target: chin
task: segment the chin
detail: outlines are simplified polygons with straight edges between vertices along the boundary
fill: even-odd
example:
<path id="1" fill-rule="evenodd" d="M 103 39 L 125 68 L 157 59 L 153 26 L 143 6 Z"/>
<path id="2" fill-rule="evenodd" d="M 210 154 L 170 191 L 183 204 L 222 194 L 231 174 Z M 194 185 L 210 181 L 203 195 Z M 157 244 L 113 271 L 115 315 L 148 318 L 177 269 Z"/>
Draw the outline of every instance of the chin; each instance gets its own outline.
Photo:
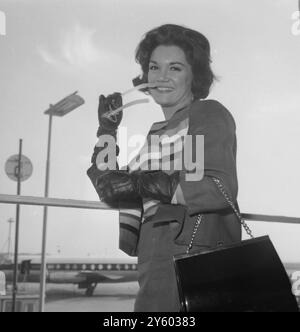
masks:
<path id="1" fill-rule="evenodd" d="M 172 101 L 168 98 L 167 98 L 160 96 L 152 96 L 156 103 L 162 106 L 166 106 L 165 107 L 172 105 Z"/>

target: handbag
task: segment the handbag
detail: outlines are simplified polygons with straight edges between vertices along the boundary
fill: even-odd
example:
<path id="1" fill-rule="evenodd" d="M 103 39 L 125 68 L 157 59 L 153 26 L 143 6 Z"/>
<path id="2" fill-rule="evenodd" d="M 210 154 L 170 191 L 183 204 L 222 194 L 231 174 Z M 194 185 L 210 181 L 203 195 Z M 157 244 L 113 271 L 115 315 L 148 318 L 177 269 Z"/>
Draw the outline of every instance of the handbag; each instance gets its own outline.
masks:
<path id="1" fill-rule="evenodd" d="M 203 216 L 198 215 L 190 243 L 185 254 L 174 256 L 174 262 L 181 308 L 182 312 L 299 312 L 296 299 L 291 290 L 291 283 L 282 263 L 269 237 L 265 236 L 254 238 L 250 229 L 233 203 L 220 180 L 216 178 L 212 178 L 224 197 L 235 213 L 244 228 L 251 239 L 242 241 L 238 243 L 191 254 L 189 252 L 193 245 L 194 238 Z"/>

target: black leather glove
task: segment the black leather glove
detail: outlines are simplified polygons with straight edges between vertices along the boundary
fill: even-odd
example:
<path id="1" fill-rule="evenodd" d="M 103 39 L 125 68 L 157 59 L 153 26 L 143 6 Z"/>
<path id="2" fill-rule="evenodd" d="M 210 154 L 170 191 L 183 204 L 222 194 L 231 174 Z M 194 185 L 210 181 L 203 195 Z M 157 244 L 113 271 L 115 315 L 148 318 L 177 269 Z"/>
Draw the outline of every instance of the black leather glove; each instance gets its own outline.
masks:
<path id="1" fill-rule="evenodd" d="M 136 184 L 136 179 L 135 174 L 130 174 L 126 171 L 121 170 L 111 171 L 107 170 L 101 176 L 97 177 L 96 184 L 96 189 L 99 196 L 101 200 L 110 205 L 113 206 L 117 205 L 120 202 L 130 202 L 135 201 L 140 198 L 140 197 L 135 188 Z"/>
<path id="2" fill-rule="evenodd" d="M 159 200 L 164 203 L 170 203 L 172 199 L 176 189 L 179 182 L 179 171 L 173 173 L 173 174 L 169 175 L 162 171 L 146 171 L 138 173 L 138 179 L 136 182 L 136 189 L 140 196 L 144 198 L 151 198 L 157 200 Z"/>
<path id="3" fill-rule="evenodd" d="M 175 172 L 171 176 L 161 171 L 138 171 L 130 173 L 126 171 L 107 171 L 102 176 L 98 177 L 96 185 L 97 187 L 97 191 L 102 201 L 103 201 L 111 205 L 116 204 L 119 202 L 134 201 L 140 198 L 151 198 L 157 200 L 159 200 L 164 203 L 170 203 L 179 182 L 179 172 Z"/>
<path id="4" fill-rule="evenodd" d="M 99 127 L 97 133 L 97 137 L 100 137 L 102 135 L 109 135 L 113 136 L 116 140 L 117 129 L 122 119 L 123 114 L 122 111 L 115 115 L 109 118 L 104 117 L 103 115 L 108 112 L 115 109 L 119 108 L 122 104 L 122 97 L 120 93 L 116 92 L 106 97 L 100 94 L 99 100 L 98 113 Z M 103 179 L 104 175 L 107 175 L 108 170 L 99 170 L 97 167 L 97 156 L 107 145 L 103 147 L 95 145 L 93 153 L 91 160 L 92 164 L 90 168 L 86 171 L 101 200 L 103 190 L 101 186 L 101 182 L 100 179 Z M 116 145 L 116 157 L 119 153 L 119 147 L 120 146 Z M 117 159 L 116 161 L 116 168 L 118 169 Z M 104 162 L 108 163 L 108 160 L 104 160 Z M 105 157 L 108 158 L 108 156 Z"/>
<path id="5" fill-rule="evenodd" d="M 121 93 L 116 92 L 106 97 L 104 95 L 100 95 L 99 99 L 98 114 L 99 127 L 97 135 L 98 138 L 101 134 L 104 134 L 116 131 L 122 119 L 123 115 L 123 111 L 120 111 L 118 114 L 110 116 L 109 118 L 104 117 L 103 115 L 108 112 L 112 110 L 114 110 L 122 106 L 123 105 Z"/>

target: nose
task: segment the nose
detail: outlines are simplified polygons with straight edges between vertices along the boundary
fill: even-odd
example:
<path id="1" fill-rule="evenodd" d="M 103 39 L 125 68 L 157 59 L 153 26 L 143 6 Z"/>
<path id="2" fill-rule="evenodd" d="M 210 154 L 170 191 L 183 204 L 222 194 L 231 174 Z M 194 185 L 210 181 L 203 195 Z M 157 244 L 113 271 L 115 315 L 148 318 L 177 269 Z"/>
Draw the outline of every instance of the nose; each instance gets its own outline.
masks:
<path id="1" fill-rule="evenodd" d="M 157 81 L 162 82 L 168 82 L 169 80 L 168 74 L 168 70 L 166 69 L 164 69 L 160 71 Z"/>

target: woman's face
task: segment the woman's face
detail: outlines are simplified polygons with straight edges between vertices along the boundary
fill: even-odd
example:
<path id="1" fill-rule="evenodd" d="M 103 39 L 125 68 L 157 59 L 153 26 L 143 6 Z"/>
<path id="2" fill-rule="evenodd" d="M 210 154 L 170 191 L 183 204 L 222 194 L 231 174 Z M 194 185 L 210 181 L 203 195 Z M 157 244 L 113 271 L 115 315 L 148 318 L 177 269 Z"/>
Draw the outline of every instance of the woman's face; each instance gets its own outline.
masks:
<path id="1" fill-rule="evenodd" d="M 169 46 L 161 45 L 154 49 L 150 58 L 148 76 L 148 83 L 156 83 L 157 87 L 149 90 L 155 101 L 163 107 L 171 107 L 184 105 L 192 100 L 192 82 L 193 78 L 191 66 L 187 61 L 184 51 L 179 46 Z"/>

